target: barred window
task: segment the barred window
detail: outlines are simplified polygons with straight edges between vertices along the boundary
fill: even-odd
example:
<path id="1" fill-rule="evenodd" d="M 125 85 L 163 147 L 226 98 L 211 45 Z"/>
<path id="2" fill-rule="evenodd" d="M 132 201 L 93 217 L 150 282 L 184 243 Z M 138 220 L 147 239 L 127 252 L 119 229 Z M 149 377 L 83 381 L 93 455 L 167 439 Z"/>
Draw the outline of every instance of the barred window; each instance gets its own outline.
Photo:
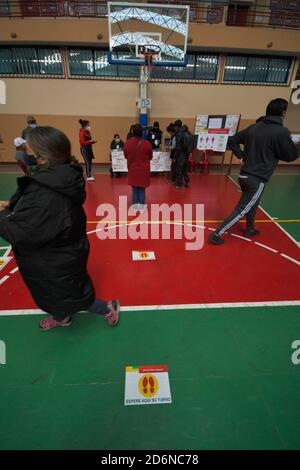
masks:
<path id="1" fill-rule="evenodd" d="M 87 49 L 68 49 L 68 58 L 70 75 L 76 77 L 80 76 L 85 77 L 127 78 L 138 79 L 139 75 L 139 66 L 122 64 L 109 64 L 107 56 L 109 50 Z M 219 56 L 215 54 L 211 55 L 207 54 L 194 54 L 187 54 L 188 60 L 187 66 L 183 67 L 160 66 L 154 67 L 151 73 L 151 79 L 162 80 L 186 80 L 190 81 L 194 80 L 215 81 L 217 78 L 219 67 Z M 126 52 L 118 51 L 118 58 L 122 59 L 131 58 L 126 56 Z"/>
<path id="2" fill-rule="evenodd" d="M 95 75 L 95 68 L 93 52 L 92 50 L 80 49 L 72 49 L 68 51 L 68 59 L 70 75 L 73 76 L 85 76 L 87 77 Z"/>
<path id="3" fill-rule="evenodd" d="M 275 57 L 270 59 L 269 63 L 269 67 L 268 71 L 267 80 L 270 83 L 288 83 L 288 81 L 292 65 L 292 58 Z"/>
<path id="4" fill-rule="evenodd" d="M 261 84 L 287 84 L 292 64 L 292 58 L 287 57 L 267 56 L 253 56 L 227 55 L 224 74 L 224 82 L 239 82 Z"/>
<path id="5" fill-rule="evenodd" d="M 27 76 L 56 76 L 58 77 L 63 75 L 62 59 L 60 49 L 46 48 L 23 47 L 17 48 L 1 48 L 0 50 L 0 75 Z"/>
<path id="6" fill-rule="evenodd" d="M 193 80 L 195 73 L 195 55 L 187 54 L 188 60 L 186 67 L 156 66 L 152 70 L 150 79 L 162 79 L 185 80 Z"/>
<path id="7" fill-rule="evenodd" d="M 4 17 L 9 16 L 10 12 L 10 8 L 9 1 L 7 0 L 1 0 L 0 3 L 0 17 Z"/>
<path id="8" fill-rule="evenodd" d="M 109 64 L 107 55 L 107 51 L 100 50 L 96 50 L 95 52 L 94 50 L 94 64 L 95 76 L 117 77 L 117 66 L 112 64 Z"/>
<path id="9" fill-rule="evenodd" d="M 138 78 L 139 74 L 138 67 L 126 65 L 122 65 L 110 64 L 108 61 L 108 50 L 80 49 L 70 49 L 68 52 L 68 58 L 70 75 L 75 77 L 77 76 L 90 77 L 107 77 L 116 78 L 120 77 L 133 78 Z M 123 58 L 122 52 L 119 52 L 119 59 Z"/>
<path id="10" fill-rule="evenodd" d="M 293 57 L 248 55 L 228 54 L 225 61 L 225 65 L 223 83 L 271 84 L 286 85 L 288 82 L 293 61 Z M 4 47 L 0 48 L 0 75 L 5 76 L 54 77 L 60 78 L 64 75 L 61 49 L 51 47 L 47 48 L 39 47 Z M 69 67 L 69 73 L 71 77 L 93 78 L 130 79 L 138 80 L 140 72 L 139 65 L 113 64 L 108 63 L 108 49 L 78 48 L 69 48 L 66 55 Z M 217 82 L 220 63 L 220 55 L 196 52 L 187 54 L 187 66 L 183 67 L 160 66 L 154 67 L 151 73 L 150 80 L 194 81 Z M 126 59 L 126 51 L 118 53 L 118 59 Z"/>
<path id="11" fill-rule="evenodd" d="M 217 80 L 218 73 L 219 67 L 219 55 L 198 55 L 198 53 L 196 57 L 195 68 L 195 79 L 200 80 L 213 80 L 213 81 Z"/>

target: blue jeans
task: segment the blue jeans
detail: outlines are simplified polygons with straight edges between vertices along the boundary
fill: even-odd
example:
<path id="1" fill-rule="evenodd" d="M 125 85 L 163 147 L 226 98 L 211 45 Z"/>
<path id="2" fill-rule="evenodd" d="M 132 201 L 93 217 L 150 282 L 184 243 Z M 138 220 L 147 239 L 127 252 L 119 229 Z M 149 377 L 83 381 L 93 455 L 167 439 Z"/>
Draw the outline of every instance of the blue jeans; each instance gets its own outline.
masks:
<path id="1" fill-rule="evenodd" d="M 86 147 L 81 147 L 81 149 L 80 150 L 85 162 L 86 172 L 86 177 L 91 177 L 92 175 L 92 163 L 93 155 L 92 151 L 91 146 L 84 146 Z"/>
<path id="2" fill-rule="evenodd" d="M 132 189 L 132 204 L 145 204 L 145 188 L 141 187 L 137 187 L 133 186 Z"/>
<path id="3" fill-rule="evenodd" d="M 91 306 L 86 310 L 87 312 L 92 313 L 99 315 L 105 315 L 109 313 L 109 309 L 106 301 L 102 300 L 95 299 L 95 300 Z M 55 320 L 59 322 L 72 315 L 64 314 L 66 313 L 61 313 L 61 314 L 56 312 L 55 314 L 51 314 Z"/>

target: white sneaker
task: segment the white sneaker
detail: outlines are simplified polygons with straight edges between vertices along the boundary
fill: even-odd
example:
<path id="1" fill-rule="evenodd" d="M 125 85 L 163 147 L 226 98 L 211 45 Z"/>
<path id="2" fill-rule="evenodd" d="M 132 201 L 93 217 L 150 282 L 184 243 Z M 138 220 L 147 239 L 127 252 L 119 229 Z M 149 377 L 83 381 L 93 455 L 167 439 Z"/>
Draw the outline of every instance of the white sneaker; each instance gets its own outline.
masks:
<path id="1" fill-rule="evenodd" d="M 141 211 L 147 210 L 148 205 L 146 204 L 138 204 L 138 210 Z"/>
<path id="2" fill-rule="evenodd" d="M 134 204 L 129 207 L 129 211 L 128 214 L 131 215 L 135 215 L 136 213 L 139 209 L 139 205 L 138 204 Z"/>
<path id="3" fill-rule="evenodd" d="M 89 181 L 95 181 L 95 178 L 92 176 L 91 176 L 86 179 Z"/>

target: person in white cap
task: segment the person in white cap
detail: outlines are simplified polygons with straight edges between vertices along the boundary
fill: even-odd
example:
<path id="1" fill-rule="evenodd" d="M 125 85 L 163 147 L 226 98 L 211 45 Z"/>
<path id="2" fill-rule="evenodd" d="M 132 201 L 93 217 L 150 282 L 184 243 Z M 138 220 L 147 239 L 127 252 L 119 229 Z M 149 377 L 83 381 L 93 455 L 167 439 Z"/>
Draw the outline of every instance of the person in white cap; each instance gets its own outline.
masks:
<path id="1" fill-rule="evenodd" d="M 14 144 L 16 148 L 16 153 L 15 157 L 20 167 L 25 174 L 26 175 L 28 175 L 28 167 L 36 164 L 35 157 L 27 154 L 26 144 L 26 140 L 20 137 L 18 137 L 14 139 Z"/>
<path id="2" fill-rule="evenodd" d="M 23 130 L 21 135 L 22 139 L 27 139 L 28 136 L 27 135 L 30 130 L 37 127 L 37 122 L 34 116 L 28 116 L 27 119 L 27 127 L 24 129 Z"/>

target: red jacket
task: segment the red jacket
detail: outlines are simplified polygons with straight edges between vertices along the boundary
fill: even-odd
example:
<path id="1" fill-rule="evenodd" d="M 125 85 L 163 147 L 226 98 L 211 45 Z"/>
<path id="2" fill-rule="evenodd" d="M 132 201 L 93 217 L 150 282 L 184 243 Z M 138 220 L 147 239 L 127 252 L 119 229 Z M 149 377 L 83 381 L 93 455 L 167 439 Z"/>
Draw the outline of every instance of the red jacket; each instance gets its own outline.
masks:
<path id="1" fill-rule="evenodd" d="M 87 130 L 83 128 L 80 128 L 79 132 L 79 136 L 80 146 L 83 147 L 88 145 L 91 144 L 92 140 L 91 134 L 90 131 Z"/>
<path id="2" fill-rule="evenodd" d="M 124 150 L 124 155 L 128 162 L 128 184 L 132 186 L 141 187 L 148 187 L 150 184 L 150 161 L 153 157 L 152 146 L 149 141 L 143 140 L 135 136 L 129 140 L 125 143 Z"/>

